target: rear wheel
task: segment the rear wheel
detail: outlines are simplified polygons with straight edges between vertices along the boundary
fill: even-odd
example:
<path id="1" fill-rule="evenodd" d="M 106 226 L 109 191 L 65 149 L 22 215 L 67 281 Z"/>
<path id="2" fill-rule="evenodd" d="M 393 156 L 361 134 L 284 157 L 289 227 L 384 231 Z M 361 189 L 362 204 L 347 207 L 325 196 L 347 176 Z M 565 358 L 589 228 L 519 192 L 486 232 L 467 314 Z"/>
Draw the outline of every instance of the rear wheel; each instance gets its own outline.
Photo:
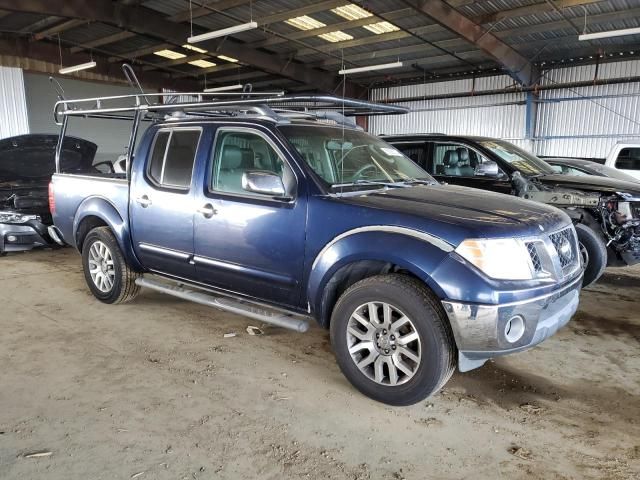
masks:
<path id="1" fill-rule="evenodd" d="M 331 341 L 341 370 L 355 387 L 370 398 L 392 405 L 408 405 L 416 403 L 439 390 L 451 376 L 455 367 L 455 344 L 443 309 L 431 292 L 419 281 L 405 275 L 394 274 L 374 276 L 357 282 L 340 297 L 333 311 L 331 322 Z"/>
<path id="2" fill-rule="evenodd" d="M 124 303 L 133 299 L 138 293 L 140 288 L 134 281 L 141 275 L 130 269 L 125 260 L 114 236 L 108 227 L 100 227 L 92 230 L 88 233 L 83 243 L 82 254 L 85 279 L 93 295 L 101 301 L 108 304 Z"/>
<path id="3" fill-rule="evenodd" d="M 601 236 L 589 226 L 582 224 L 575 224 L 579 244 L 582 266 L 584 273 L 583 287 L 586 287 L 596 282 L 602 275 L 607 265 L 607 248 L 605 243 Z"/>

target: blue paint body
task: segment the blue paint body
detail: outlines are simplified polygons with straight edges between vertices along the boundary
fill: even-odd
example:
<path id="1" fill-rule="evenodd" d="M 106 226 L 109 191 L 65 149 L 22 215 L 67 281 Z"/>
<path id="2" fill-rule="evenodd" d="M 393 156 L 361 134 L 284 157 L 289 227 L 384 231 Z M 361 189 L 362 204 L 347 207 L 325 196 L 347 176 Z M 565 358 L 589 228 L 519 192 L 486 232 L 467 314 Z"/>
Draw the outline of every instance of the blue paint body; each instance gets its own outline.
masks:
<path id="1" fill-rule="evenodd" d="M 194 120 L 162 123 L 149 128 L 139 146 L 133 161 L 130 180 L 56 174 L 53 178 L 56 206 L 54 221 L 67 243 L 80 248 L 83 221 L 98 221 L 111 227 L 130 265 L 141 271 L 151 271 L 201 284 L 301 312 L 308 311 L 325 325 L 332 306 L 324 295 L 327 285 L 337 272 L 353 262 L 365 260 L 380 262 L 408 272 L 424 281 L 441 300 L 483 304 L 502 304 L 530 299 L 553 292 L 559 285 L 532 281 L 509 282 L 492 280 L 467 263 L 452 250 L 466 238 L 534 237 L 545 231 L 557 230 L 572 223 L 559 209 L 509 196 L 461 187 L 441 185 L 417 185 L 409 188 L 371 190 L 355 195 L 328 195 L 311 169 L 271 121 L 227 119 L 222 121 Z M 292 169 L 297 181 L 296 197 L 289 201 L 212 192 L 208 188 L 216 129 L 222 127 L 240 127 L 256 130 L 269 138 Z M 156 130 L 173 127 L 201 129 L 201 134 L 190 190 L 181 193 L 165 192 L 152 185 L 144 173 Z M 196 211 L 206 203 L 218 212 L 208 219 Z M 154 203 L 143 209 L 136 200 L 146 194 Z M 425 241 L 419 234 L 429 234 L 435 241 Z M 403 228 L 401 232 L 384 230 L 389 226 Z M 356 232 L 335 240 L 352 229 Z"/>

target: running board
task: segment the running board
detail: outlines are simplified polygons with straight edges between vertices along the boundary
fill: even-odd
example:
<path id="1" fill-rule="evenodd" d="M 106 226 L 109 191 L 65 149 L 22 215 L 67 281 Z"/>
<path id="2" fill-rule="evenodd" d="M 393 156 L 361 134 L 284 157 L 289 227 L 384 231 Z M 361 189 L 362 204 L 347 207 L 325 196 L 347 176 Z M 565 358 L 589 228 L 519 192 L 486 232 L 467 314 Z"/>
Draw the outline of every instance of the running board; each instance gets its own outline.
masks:
<path id="1" fill-rule="evenodd" d="M 248 317 L 266 323 L 285 328 L 298 332 L 303 333 L 307 331 L 309 327 L 308 321 L 302 318 L 297 318 L 293 315 L 274 310 L 270 310 L 266 307 L 258 306 L 242 300 L 230 298 L 222 296 L 217 296 L 208 292 L 195 290 L 187 287 L 182 284 L 170 284 L 147 278 L 143 276 L 135 281 L 137 285 L 200 304 Z"/>

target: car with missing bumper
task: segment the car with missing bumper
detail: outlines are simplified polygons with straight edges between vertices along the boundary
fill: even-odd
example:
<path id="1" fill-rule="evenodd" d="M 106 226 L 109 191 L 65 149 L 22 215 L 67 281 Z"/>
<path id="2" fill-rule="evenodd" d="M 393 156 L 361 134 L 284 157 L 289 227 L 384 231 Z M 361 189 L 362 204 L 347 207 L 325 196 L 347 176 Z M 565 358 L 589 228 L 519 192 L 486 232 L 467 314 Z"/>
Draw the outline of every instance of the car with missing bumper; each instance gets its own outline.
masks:
<path id="1" fill-rule="evenodd" d="M 545 161 L 504 140 L 483 137 L 436 134 L 413 134 L 382 137 L 428 171 L 438 180 L 447 184 L 460 185 L 507 194 L 555 206 L 564 210 L 573 220 L 578 236 L 584 271 L 584 286 L 596 283 L 607 266 L 618 267 L 637 264 L 640 260 L 640 184 L 602 176 L 586 175 L 564 175 L 557 172 Z"/>
<path id="2" fill-rule="evenodd" d="M 440 184 L 395 148 L 357 128 L 350 115 L 403 113 L 403 108 L 324 96 L 238 97 L 237 101 L 198 96 L 199 102 L 170 104 L 154 101 L 154 94 L 138 95 L 127 110 L 135 115 L 126 177 L 56 173 L 52 180 L 52 214 L 59 237 L 81 253 L 86 281 L 94 296 L 107 304 L 131 301 L 143 287 L 302 332 L 311 320 L 329 330 L 338 365 L 351 383 L 368 397 L 393 405 L 413 404 L 443 387 L 456 367 L 463 372 L 480 366 L 490 358 L 524 350 L 545 340 L 568 322 L 577 309 L 582 278 L 576 234 L 570 218 L 559 209 L 517 198 Z M 64 133 L 71 119 L 113 114 L 96 108 L 93 101 L 60 101 L 56 111 Z M 137 125 L 143 114 L 152 121 L 134 150 Z M 124 116 L 120 107 L 114 115 Z"/>

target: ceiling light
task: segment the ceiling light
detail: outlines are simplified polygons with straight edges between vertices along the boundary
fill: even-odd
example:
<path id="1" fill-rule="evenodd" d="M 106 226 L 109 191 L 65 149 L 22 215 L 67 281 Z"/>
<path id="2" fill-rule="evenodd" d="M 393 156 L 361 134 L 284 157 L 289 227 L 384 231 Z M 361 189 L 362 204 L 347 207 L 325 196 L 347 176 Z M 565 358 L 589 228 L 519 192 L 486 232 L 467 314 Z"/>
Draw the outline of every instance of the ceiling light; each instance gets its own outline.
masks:
<path id="1" fill-rule="evenodd" d="M 183 48 L 187 49 L 203 54 L 208 53 L 207 50 L 191 45 L 187 44 L 183 44 L 182 47 Z"/>
<path id="2" fill-rule="evenodd" d="M 154 54 L 162 57 L 174 60 L 186 57 L 187 56 L 183 54 L 178 52 L 166 49 L 154 52 Z"/>
<path id="3" fill-rule="evenodd" d="M 376 34 L 380 34 L 392 32 L 401 30 L 397 26 L 385 21 L 375 23 L 363 26 L 364 28 Z"/>
<path id="4" fill-rule="evenodd" d="M 187 40 L 188 43 L 196 43 L 207 40 L 215 38 L 228 36 L 237 33 L 258 28 L 257 22 L 252 22 L 254 21 L 243 24 L 237 25 L 227 28 L 189 37 Z"/>
<path id="5" fill-rule="evenodd" d="M 373 16 L 373 14 L 355 4 L 349 4 L 344 6 L 338 7 L 331 10 L 334 13 L 348 20 L 356 20 Z"/>
<path id="6" fill-rule="evenodd" d="M 301 30 L 310 30 L 320 28 L 327 25 L 308 16 L 304 15 L 297 17 L 288 19 L 284 22 Z"/>
<path id="7" fill-rule="evenodd" d="M 372 71 L 386 69 L 397 68 L 403 66 L 403 62 L 396 62 L 392 63 L 383 64 L 347 69 L 340 70 L 338 74 L 342 75 Z"/>
<path id="8" fill-rule="evenodd" d="M 333 43 L 338 42 L 349 40 L 352 40 L 354 37 L 341 31 L 337 31 L 328 33 L 318 35 L 318 37 Z"/>
<path id="9" fill-rule="evenodd" d="M 238 61 L 239 60 L 232 57 L 230 57 L 223 55 L 217 55 L 218 58 L 232 63 L 237 63 Z"/>
<path id="10" fill-rule="evenodd" d="M 202 68 L 208 68 L 216 66 L 216 64 L 212 62 L 205 60 L 201 59 L 199 60 L 198 60 L 187 62 L 191 65 L 196 66 Z"/>
<path id="11" fill-rule="evenodd" d="M 236 84 L 234 85 L 230 85 L 218 87 L 208 88 L 204 89 L 204 92 L 208 93 L 212 92 L 216 92 L 234 90 L 242 89 L 244 86 L 241 84 Z"/>
<path id="12" fill-rule="evenodd" d="M 578 39 L 581 41 L 590 40 L 622 36 L 640 34 L 640 27 L 633 28 L 623 29 L 618 30 L 598 32 L 586 34 L 579 35 Z"/>
<path id="13" fill-rule="evenodd" d="M 80 64 L 73 66 L 62 68 L 59 71 L 60 74 L 67 74 L 92 68 L 96 67 L 96 65 L 97 65 L 95 61 L 91 61 L 86 63 Z"/>

